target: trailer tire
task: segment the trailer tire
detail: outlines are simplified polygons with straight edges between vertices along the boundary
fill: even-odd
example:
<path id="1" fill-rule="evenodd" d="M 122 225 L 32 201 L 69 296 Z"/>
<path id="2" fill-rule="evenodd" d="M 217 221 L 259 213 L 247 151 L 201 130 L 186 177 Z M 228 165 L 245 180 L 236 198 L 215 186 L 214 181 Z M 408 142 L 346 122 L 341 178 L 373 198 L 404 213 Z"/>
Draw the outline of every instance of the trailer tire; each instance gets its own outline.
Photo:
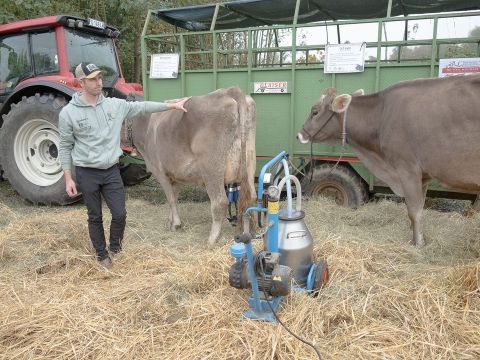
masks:
<path id="1" fill-rule="evenodd" d="M 365 203 L 369 200 L 369 193 L 366 185 L 360 177 L 352 170 L 348 167 L 341 165 L 334 166 L 334 164 L 325 164 L 318 165 L 313 171 L 313 175 L 307 173 L 304 178 L 304 183 L 305 195 L 312 198 L 317 198 L 323 196 L 333 198 L 338 205 L 347 206 L 353 208 L 357 208 Z M 312 181 L 310 183 L 310 177 L 312 177 Z"/>
<path id="2" fill-rule="evenodd" d="M 64 176 L 58 158 L 58 145 L 59 141 L 58 118 L 61 109 L 66 103 L 64 96 L 49 94 L 43 95 L 35 94 L 35 96 L 23 97 L 21 101 L 12 105 L 9 113 L 3 117 L 3 124 L 0 130 L 0 152 L 2 168 L 4 172 L 3 176 L 8 179 L 13 189 L 17 191 L 21 196 L 35 204 L 53 205 L 51 204 L 64 205 L 78 201 L 81 195 L 70 199 L 66 193 Z"/>

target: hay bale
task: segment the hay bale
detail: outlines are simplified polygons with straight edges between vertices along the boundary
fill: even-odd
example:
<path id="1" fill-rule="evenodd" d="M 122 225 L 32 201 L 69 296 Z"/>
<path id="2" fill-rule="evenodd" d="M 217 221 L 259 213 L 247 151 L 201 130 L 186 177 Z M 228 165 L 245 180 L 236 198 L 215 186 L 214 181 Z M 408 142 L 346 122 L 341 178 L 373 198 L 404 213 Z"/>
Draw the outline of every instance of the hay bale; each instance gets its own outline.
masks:
<path id="1" fill-rule="evenodd" d="M 86 227 L 86 212 L 83 208 L 67 207 L 52 213 L 40 211 L 28 217 L 13 217 L 1 228 L 0 243 L 4 250 L 0 262 L 0 358 L 11 359 L 39 358 L 168 359 L 315 359 L 315 352 L 286 332 L 282 327 L 259 322 L 240 320 L 251 291 L 232 289 L 228 284 L 228 270 L 233 262 L 228 249 L 237 230 L 226 223 L 217 247 L 209 251 L 206 246 L 210 223 L 209 203 L 183 203 L 179 210 L 184 220 L 184 229 L 176 234 L 167 230 L 168 207 L 133 198 L 127 202 L 128 215 L 124 254 L 115 260 L 111 273 L 99 267 L 92 252 Z M 305 202 L 306 220 L 315 242 L 314 253 L 317 258 L 326 258 L 330 267 L 330 283 L 315 297 L 292 293 L 284 299 L 278 316 L 291 330 L 313 343 L 326 359 L 454 358 L 471 359 L 480 357 L 480 320 L 478 242 L 479 217 L 466 218 L 456 214 L 426 210 L 425 223 L 428 245 L 420 250 L 408 245 L 411 235 L 404 205 L 388 201 L 369 204 L 356 211 L 339 207 L 326 200 Z"/>

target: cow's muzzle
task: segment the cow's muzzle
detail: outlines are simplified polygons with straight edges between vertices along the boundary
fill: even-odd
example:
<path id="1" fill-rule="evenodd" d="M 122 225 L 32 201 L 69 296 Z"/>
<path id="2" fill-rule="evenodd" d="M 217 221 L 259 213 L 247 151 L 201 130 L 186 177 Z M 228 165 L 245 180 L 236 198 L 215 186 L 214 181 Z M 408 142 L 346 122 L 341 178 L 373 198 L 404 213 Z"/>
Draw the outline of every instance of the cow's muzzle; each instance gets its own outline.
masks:
<path id="1" fill-rule="evenodd" d="M 315 137 L 318 135 L 329 122 L 335 114 L 335 112 L 332 112 L 332 113 L 319 129 L 312 135 L 310 132 L 305 129 L 305 124 L 302 128 L 301 131 L 297 134 L 297 138 L 300 142 L 305 144 L 309 142 L 314 142 Z"/>
<path id="2" fill-rule="evenodd" d="M 302 132 L 299 132 L 296 137 L 299 142 L 300 140 L 300 143 L 305 144 L 309 143 L 310 141 L 309 139 L 304 137 L 302 134 Z"/>

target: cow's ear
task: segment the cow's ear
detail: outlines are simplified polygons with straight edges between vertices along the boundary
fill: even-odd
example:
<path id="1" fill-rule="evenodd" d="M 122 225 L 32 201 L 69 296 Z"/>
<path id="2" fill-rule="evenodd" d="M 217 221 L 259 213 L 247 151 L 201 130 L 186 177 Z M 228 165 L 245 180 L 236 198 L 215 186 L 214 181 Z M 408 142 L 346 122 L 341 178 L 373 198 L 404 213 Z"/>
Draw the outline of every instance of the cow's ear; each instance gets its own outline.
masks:
<path id="1" fill-rule="evenodd" d="M 351 94 L 353 96 L 351 97 L 358 96 L 363 96 L 364 94 L 364 89 L 359 89 L 355 91 Z"/>
<path id="2" fill-rule="evenodd" d="M 332 102 L 332 109 L 334 112 L 341 113 L 346 111 L 351 101 L 352 97 L 351 95 L 347 94 L 343 94 L 335 97 Z"/>

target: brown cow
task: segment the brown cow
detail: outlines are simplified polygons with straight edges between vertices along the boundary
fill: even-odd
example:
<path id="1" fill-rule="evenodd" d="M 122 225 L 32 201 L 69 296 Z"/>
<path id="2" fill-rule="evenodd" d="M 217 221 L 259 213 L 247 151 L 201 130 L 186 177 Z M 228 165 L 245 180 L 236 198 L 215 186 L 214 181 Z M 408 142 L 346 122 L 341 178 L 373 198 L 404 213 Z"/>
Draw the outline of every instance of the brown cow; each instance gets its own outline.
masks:
<path id="1" fill-rule="evenodd" d="M 405 197 L 408 213 L 413 229 L 413 243 L 419 247 L 425 244 L 422 232 L 421 215 L 424 204 L 427 187 L 431 179 L 435 178 L 445 187 L 472 193 L 480 192 L 480 75 L 442 78 L 443 79 L 422 79 L 401 82 L 382 91 L 368 96 L 337 95 L 335 89 L 327 89 L 318 102 L 312 107 L 310 115 L 297 137 L 302 143 L 317 142 L 337 145 L 346 141 L 356 153 L 360 159 L 374 175 L 388 184 L 397 195 Z"/>
<path id="2" fill-rule="evenodd" d="M 212 224 L 208 242 L 211 247 L 218 238 L 221 230 L 221 221 L 225 219 L 228 200 L 223 186 L 232 183 L 240 183 L 239 213 L 248 204 L 255 200 L 254 176 L 256 167 L 255 140 L 255 104 L 252 98 L 245 95 L 238 87 L 216 90 L 206 95 L 192 97 L 185 105 L 186 113 L 175 111 L 156 113 L 136 118 L 132 124 L 132 133 L 134 144 L 145 159 L 147 167 L 161 184 L 170 207 L 169 226 L 172 231 L 177 229 L 182 225 L 177 210 L 178 184 L 189 184 L 205 186 L 211 203 Z"/>

